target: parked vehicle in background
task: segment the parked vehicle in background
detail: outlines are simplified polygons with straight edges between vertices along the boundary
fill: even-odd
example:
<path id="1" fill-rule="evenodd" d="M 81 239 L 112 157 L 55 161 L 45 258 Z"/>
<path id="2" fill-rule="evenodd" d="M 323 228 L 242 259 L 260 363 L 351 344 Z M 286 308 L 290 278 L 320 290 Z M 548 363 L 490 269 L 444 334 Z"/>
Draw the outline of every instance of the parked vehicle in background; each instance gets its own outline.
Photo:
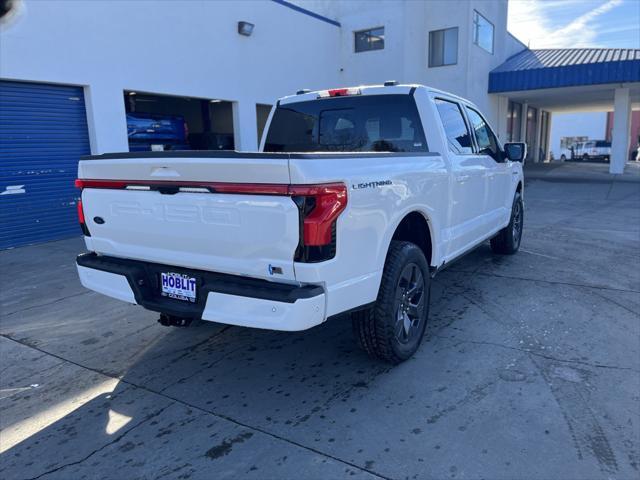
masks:
<path id="1" fill-rule="evenodd" d="M 183 117 L 178 115 L 167 115 L 143 113 L 127 113 L 126 117 L 127 123 L 127 131 L 130 151 L 173 150 L 189 150 L 187 126 Z"/>
<path id="2" fill-rule="evenodd" d="M 611 142 L 603 140 L 591 140 L 583 142 L 578 142 L 569 147 L 569 150 L 571 154 L 566 156 L 565 160 L 570 159 L 576 161 L 602 161 L 609 162 L 611 153 Z"/>
<path id="3" fill-rule="evenodd" d="M 525 143 L 508 143 L 503 147 L 477 107 L 462 98 L 423 86 L 388 83 L 382 85 L 307 92 L 280 99 L 271 114 L 259 152 L 150 152 L 109 154 L 87 157 L 80 162 L 77 186 L 82 189 L 78 210 L 88 252 L 76 258 L 81 282 L 87 288 L 159 312 L 162 325 L 186 326 L 194 319 L 277 330 L 305 330 L 337 315 L 349 313 L 358 343 L 372 356 L 397 364 L 416 352 L 426 329 L 432 276 L 488 239 L 496 254 L 513 254 L 519 250 L 524 218 L 522 162 L 527 152 Z"/>
<path id="4" fill-rule="evenodd" d="M 559 159 L 564 162 L 565 161 L 572 160 L 573 158 L 573 149 L 573 145 L 566 148 L 564 148 L 560 150 L 560 155 Z"/>

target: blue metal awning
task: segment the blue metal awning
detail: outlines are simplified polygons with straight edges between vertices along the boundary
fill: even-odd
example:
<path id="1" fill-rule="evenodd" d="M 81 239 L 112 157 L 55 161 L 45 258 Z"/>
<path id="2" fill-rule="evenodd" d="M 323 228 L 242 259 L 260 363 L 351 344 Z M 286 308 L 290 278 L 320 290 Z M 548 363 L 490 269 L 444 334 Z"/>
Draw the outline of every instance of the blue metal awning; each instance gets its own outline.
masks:
<path id="1" fill-rule="evenodd" d="M 612 49 L 581 48 L 577 49 L 557 49 L 525 50 L 511 57 L 489 74 L 489 93 L 494 93 L 564 87 L 617 83 L 640 82 L 640 49 Z"/>

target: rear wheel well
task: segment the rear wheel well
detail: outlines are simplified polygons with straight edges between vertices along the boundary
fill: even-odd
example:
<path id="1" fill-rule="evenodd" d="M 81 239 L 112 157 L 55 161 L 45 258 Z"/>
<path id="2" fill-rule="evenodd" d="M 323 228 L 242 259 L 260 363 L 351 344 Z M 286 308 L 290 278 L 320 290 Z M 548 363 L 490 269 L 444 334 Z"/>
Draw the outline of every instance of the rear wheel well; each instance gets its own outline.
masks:
<path id="1" fill-rule="evenodd" d="M 521 193 L 522 191 L 522 182 L 519 182 L 516 189 L 516 192 Z"/>
<path id="2" fill-rule="evenodd" d="M 414 211 L 405 216 L 396 229 L 393 235 L 392 240 L 406 241 L 411 242 L 418 246 L 422 251 L 429 265 L 431 264 L 432 248 L 431 236 L 427 220 L 421 213 Z"/>

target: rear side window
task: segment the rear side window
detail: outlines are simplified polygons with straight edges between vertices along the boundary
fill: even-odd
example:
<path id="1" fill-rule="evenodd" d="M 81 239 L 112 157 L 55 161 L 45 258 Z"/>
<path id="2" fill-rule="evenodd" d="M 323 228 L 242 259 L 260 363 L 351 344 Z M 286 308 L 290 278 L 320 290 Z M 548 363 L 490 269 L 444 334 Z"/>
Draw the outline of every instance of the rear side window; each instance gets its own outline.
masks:
<path id="1" fill-rule="evenodd" d="M 611 143 L 606 141 L 596 141 L 596 147 L 605 147 L 603 148 L 611 147 Z"/>
<path id="2" fill-rule="evenodd" d="M 288 104 L 277 107 L 268 132 L 264 148 L 264 152 L 368 152 L 415 152 L 428 151 L 423 129 L 413 97 L 405 94 L 392 95 L 390 94 L 324 98 L 316 100 Z"/>
<path id="3" fill-rule="evenodd" d="M 436 98 L 435 103 L 446 134 L 449 150 L 455 153 L 462 154 L 469 154 L 473 153 L 473 148 L 470 133 L 458 104 L 448 101 Z"/>

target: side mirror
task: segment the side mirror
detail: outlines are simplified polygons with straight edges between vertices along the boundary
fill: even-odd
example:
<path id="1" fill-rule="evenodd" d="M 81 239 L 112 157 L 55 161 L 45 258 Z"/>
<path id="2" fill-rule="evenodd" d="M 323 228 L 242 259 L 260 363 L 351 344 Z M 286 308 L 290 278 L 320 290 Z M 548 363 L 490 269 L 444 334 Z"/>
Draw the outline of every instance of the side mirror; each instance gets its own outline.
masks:
<path id="1" fill-rule="evenodd" d="M 524 162 L 527 152 L 527 147 L 526 143 L 522 142 L 512 142 L 504 144 L 504 148 L 506 156 L 510 160 L 516 162 Z"/>

